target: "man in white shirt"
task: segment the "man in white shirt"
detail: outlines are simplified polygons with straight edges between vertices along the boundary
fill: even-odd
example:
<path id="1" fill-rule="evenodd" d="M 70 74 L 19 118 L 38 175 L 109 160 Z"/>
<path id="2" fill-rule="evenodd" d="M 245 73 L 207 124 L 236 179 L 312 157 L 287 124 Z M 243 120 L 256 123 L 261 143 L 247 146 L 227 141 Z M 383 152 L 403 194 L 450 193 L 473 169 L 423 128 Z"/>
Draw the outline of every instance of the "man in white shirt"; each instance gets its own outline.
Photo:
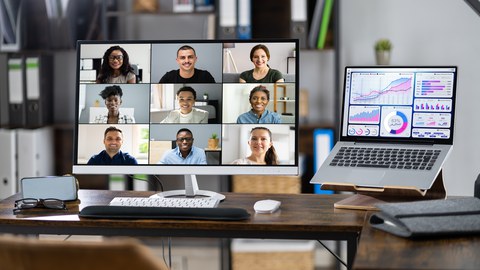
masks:
<path id="1" fill-rule="evenodd" d="M 170 111 L 167 117 L 160 122 L 162 123 L 208 123 L 208 111 L 202 110 L 194 107 L 196 99 L 196 91 L 192 87 L 188 86 L 184 86 L 177 91 L 177 100 L 179 105 L 179 109 Z"/>

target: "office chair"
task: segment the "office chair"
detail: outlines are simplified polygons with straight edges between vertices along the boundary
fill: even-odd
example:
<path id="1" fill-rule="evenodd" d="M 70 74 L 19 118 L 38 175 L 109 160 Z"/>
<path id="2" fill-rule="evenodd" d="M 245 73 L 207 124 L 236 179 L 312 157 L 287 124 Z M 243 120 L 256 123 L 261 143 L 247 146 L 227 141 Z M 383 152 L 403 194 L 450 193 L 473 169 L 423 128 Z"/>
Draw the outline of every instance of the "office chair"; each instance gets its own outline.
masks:
<path id="1" fill-rule="evenodd" d="M 149 249 L 133 239 L 110 239 L 100 242 L 61 241 L 41 240 L 16 236 L 0 236 L 0 260 L 2 269 L 17 270 L 35 269 L 36 270 L 95 270 L 99 269 L 104 270 L 138 269 L 147 270 L 167 270 L 169 269 L 163 260 L 156 257 Z"/>

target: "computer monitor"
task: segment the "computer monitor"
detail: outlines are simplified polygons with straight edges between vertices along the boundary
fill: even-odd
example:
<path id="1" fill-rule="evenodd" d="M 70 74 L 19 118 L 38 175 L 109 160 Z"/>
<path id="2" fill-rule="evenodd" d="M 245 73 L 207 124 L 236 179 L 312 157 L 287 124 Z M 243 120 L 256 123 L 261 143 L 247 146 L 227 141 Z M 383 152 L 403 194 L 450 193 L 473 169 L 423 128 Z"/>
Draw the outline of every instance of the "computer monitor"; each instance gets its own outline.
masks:
<path id="1" fill-rule="evenodd" d="M 232 175 L 236 174 L 271 175 L 295 175 L 299 173 L 298 155 L 299 53 L 298 39 L 278 40 L 227 40 L 77 41 L 76 114 L 73 169 L 74 174 L 112 174 L 185 175 L 186 190 L 165 192 L 158 195 L 217 196 L 214 192 L 199 190 L 195 175 Z M 270 154 L 275 148 L 275 158 L 264 158 L 267 149 Z M 134 68 L 123 70 L 128 63 Z M 256 72 L 268 70 L 266 75 Z"/>

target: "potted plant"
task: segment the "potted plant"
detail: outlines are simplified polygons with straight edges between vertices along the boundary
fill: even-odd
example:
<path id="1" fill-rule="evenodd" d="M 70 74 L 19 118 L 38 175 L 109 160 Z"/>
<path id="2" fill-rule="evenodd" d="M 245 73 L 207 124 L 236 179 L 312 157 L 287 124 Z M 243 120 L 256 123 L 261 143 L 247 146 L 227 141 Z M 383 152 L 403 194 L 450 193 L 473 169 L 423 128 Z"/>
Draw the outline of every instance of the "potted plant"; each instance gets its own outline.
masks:
<path id="1" fill-rule="evenodd" d="M 216 149 L 218 148 L 219 140 L 219 139 L 216 133 L 212 133 L 211 137 L 208 140 L 208 148 L 211 149 Z"/>
<path id="2" fill-rule="evenodd" d="M 208 96 L 209 98 L 208 93 L 205 92 L 203 95 L 203 99 L 206 100 L 208 100 Z"/>
<path id="3" fill-rule="evenodd" d="M 388 65 L 390 61 L 390 57 L 391 53 L 392 45 L 389 39 L 380 39 L 376 42 L 374 47 L 375 49 L 376 57 L 376 61 L 378 65 Z"/>

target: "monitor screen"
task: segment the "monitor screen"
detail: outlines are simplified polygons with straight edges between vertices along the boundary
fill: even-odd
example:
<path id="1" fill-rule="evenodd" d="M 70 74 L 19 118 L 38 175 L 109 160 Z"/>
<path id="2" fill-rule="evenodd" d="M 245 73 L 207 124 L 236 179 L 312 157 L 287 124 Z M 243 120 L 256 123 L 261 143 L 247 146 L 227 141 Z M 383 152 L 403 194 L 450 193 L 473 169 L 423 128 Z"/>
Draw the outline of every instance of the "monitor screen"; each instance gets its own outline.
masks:
<path id="1" fill-rule="evenodd" d="M 298 40 L 278 40 L 116 41 L 77 41 L 76 119 L 73 170 L 75 174 L 104 174 L 199 175 L 272 174 L 297 175 L 299 171 L 298 156 L 298 49 Z"/>

